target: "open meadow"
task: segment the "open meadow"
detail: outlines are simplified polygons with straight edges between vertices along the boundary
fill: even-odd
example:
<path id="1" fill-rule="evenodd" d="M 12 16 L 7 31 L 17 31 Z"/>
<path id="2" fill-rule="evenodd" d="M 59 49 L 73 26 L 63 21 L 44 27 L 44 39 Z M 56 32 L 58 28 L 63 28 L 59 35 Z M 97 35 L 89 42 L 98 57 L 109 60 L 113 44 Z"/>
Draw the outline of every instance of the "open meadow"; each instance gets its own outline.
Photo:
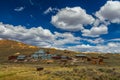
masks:
<path id="1" fill-rule="evenodd" d="M 32 64 L 18 63 L 20 64 L 16 63 L 7 63 L 5 64 L 1 64 L 0 67 L 0 80 L 120 80 L 120 68 L 119 66 L 115 66 L 99 65 L 86 65 L 72 66 L 68 66 L 52 64 Z M 38 67 L 42 67 L 43 68 L 42 70 L 38 70 L 37 72 L 36 68 Z"/>
<path id="2" fill-rule="evenodd" d="M 29 62 L 17 62 L 5 61 L 1 62 L 0 67 L 0 80 L 120 80 L 120 55 L 118 54 L 107 54 L 105 55 L 110 58 L 106 59 L 104 59 L 103 64 L 96 64 L 86 61 L 88 62 L 81 62 L 81 60 L 78 60 L 78 62 L 74 64 L 69 64 L 73 62 L 71 61 L 70 61 L 66 63 L 61 63 L 57 60 L 54 61 L 56 62 L 49 63 L 45 63 L 45 61 Z M 98 54 L 86 54 L 87 56 L 92 57 L 92 56 L 95 57 L 100 55 Z"/>

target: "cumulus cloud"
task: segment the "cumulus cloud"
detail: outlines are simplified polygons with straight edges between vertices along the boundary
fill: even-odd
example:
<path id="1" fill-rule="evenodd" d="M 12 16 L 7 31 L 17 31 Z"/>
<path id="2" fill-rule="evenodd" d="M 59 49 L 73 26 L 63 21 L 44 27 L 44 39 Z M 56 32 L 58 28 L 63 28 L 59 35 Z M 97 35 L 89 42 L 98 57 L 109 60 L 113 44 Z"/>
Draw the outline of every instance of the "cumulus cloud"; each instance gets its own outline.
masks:
<path id="1" fill-rule="evenodd" d="M 7 24 L 0 23 L 0 37 L 6 39 L 12 39 L 21 41 L 32 44 L 37 45 L 39 43 L 40 45 L 40 42 L 45 41 L 47 42 L 48 41 L 49 43 L 48 39 L 52 40 L 53 38 L 53 34 L 47 29 L 43 29 L 42 27 L 34 28 L 35 27 L 28 29 L 22 26 L 15 26 Z"/>
<path id="2" fill-rule="evenodd" d="M 51 12 L 55 13 L 54 12 L 58 11 L 56 15 L 52 16 L 51 21 L 52 24 L 56 27 L 63 30 L 70 31 L 71 31 L 71 32 L 67 32 L 63 33 L 55 32 L 52 33 L 49 29 L 44 29 L 40 26 L 36 28 L 35 27 L 28 29 L 23 26 L 12 26 L 14 25 L 0 23 L 0 39 L 11 39 L 21 41 L 29 44 L 36 45 L 42 47 L 52 47 L 60 49 L 67 49 L 76 51 L 95 52 L 111 52 L 116 53 L 120 52 L 120 43 L 117 41 L 120 41 L 120 39 L 119 38 L 113 39 L 106 41 L 104 39 L 100 38 L 100 35 L 107 34 L 108 32 L 108 28 L 110 27 L 106 27 L 112 23 L 120 23 L 120 1 L 107 1 L 107 3 L 103 6 L 100 9 L 100 10 L 95 13 L 95 18 L 91 15 L 87 14 L 85 10 L 80 7 L 71 7 L 73 8 L 67 7 L 60 10 L 56 8 L 49 7 L 45 12 L 44 10 L 44 14 L 48 14 Z M 72 34 L 72 32 L 73 31 L 81 31 L 83 38 L 77 37 Z M 25 10 L 24 9 L 24 7 L 19 7 L 13 10 L 20 12 L 19 11 Z M 95 37 L 96 38 L 88 39 L 83 36 Z M 89 43 L 94 44 L 94 46 L 89 44 L 84 44 L 84 40 L 85 41 Z M 69 45 L 67 44 L 73 44 L 76 46 L 66 46 L 64 45 Z M 87 27 L 89 24 L 91 27 L 89 30 Z M 33 17 L 32 14 L 31 17 Z M 82 42 L 83 40 L 83 44 Z"/>
<path id="3" fill-rule="evenodd" d="M 52 24 L 56 27 L 63 30 L 70 31 L 80 31 L 82 32 L 82 36 L 95 37 L 99 37 L 99 36 L 104 34 L 108 34 L 108 25 L 110 25 L 112 23 L 120 23 L 120 1 L 114 1 L 110 0 L 112 1 L 108 1 L 105 3 L 106 4 L 102 6 L 99 11 L 95 12 L 94 18 L 92 15 L 87 14 L 85 10 L 80 7 L 71 7 L 73 8 L 67 7 L 62 9 L 58 11 L 58 13 L 56 15 L 52 16 L 51 21 Z M 87 27 L 87 25 L 90 25 L 91 27 L 89 30 Z"/>
<path id="4" fill-rule="evenodd" d="M 80 43 L 80 37 L 75 37 L 73 34 L 69 33 L 63 33 L 65 34 L 61 33 L 55 32 L 54 36 L 55 38 L 53 45 L 56 46 L 60 47 L 64 47 L 65 44 L 75 43 L 74 44 Z"/>
<path id="5" fill-rule="evenodd" d="M 24 7 L 18 7 L 13 10 L 19 12 L 24 10 L 26 8 Z"/>
<path id="6" fill-rule="evenodd" d="M 1 38 L 6 39 L 11 39 L 24 42 L 28 44 L 30 44 L 42 47 L 57 47 L 64 46 L 64 44 L 70 43 L 74 43 L 78 42 L 79 38 L 80 39 L 79 37 L 75 37 L 73 34 L 69 33 L 59 33 L 57 32 L 51 33 L 51 31 L 47 29 L 44 29 L 40 26 L 36 28 L 35 27 L 28 29 L 22 26 L 15 26 L 7 24 L 0 23 L 0 38 L 3 39 Z"/>
<path id="7" fill-rule="evenodd" d="M 76 51 L 89 52 L 101 52 L 104 53 L 105 52 L 112 53 L 110 52 L 115 53 L 120 53 L 120 43 L 111 42 L 106 45 L 99 45 L 93 46 L 88 44 L 86 45 L 84 44 L 73 46 L 68 47 L 67 49 Z"/>
<path id="8" fill-rule="evenodd" d="M 49 14 L 50 12 L 55 13 L 57 11 L 59 11 L 59 9 L 50 7 L 48 9 L 44 11 L 44 14 Z"/>
<path id="9" fill-rule="evenodd" d="M 99 11 L 96 12 L 95 16 L 97 17 L 94 22 L 93 25 L 94 26 L 90 29 L 83 29 L 82 32 L 82 36 L 97 37 L 98 37 L 103 34 L 107 34 L 108 32 L 108 25 L 110 25 L 110 22 L 115 23 L 120 23 L 120 1 L 107 1 L 107 3 L 103 6 L 101 7 Z"/>
<path id="10" fill-rule="evenodd" d="M 98 37 L 102 34 L 107 34 L 108 32 L 108 27 L 104 25 L 100 25 L 99 27 L 93 27 L 90 29 L 83 29 L 82 32 L 83 34 L 81 35 L 85 36 Z"/>
<path id="11" fill-rule="evenodd" d="M 56 15 L 52 16 L 52 18 L 51 23 L 56 27 L 64 30 L 73 31 L 79 31 L 83 29 L 84 29 L 84 25 L 88 25 L 93 23 L 94 22 L 94 18 L 90 15 L 87 14 L 85 10 L 80 7 L 75 7 L 71 8 L 68 7 L 61 9 Z"/>
<path id="12" fill-rule="evenodd" d="M 107 1 L 107 3 L 103 6 L 101 7 L 99 11 L 97 11 L 95 15 L 101 20 L 104 21 L 108 20 L 109 21 L 113 23 L 120 23 L 120 1 Z"/>
<path id="13" fill-rule="evenodd" d="M 115 41 L 120 42 L 120 38 L 116 38 L 108 40 L 109 41 Z"/>
<path id="14" fill-rule="evenodd" d="M 105 42 L 105 40 L 101 38 L 89 39 L 84 38 L 80 39 L 83 40 L 93 44 L 101 44 Z"/>
<path id="15" fill-rule="evenodd" d="M 36 28 L 33 27 L 33 28 L 28 29 L 22 26 L 15 26 L 7 24 L 0 23 L 0 39 L 10 39 L 24 42 L 25 43 L 34 45 L 42 47 L 53 47 L 59 49 L 66 49 L 75 51 L 96 52 L 111 52 L 116 53 L 120 52 L 120 43 L 118 42 L 114 42 L 112 41 L 107 43 L 106 45 L 102 44 L 103 42 L 104 44 L 104 40 L 100 38 L 97 38 L 93 40 L 87 39 L 83 39 L 79 37 L 75 37 L 72 33 L 69 32 L 65 33 L 61 33 L 57 32 L 51 33 L 50 30 L 46 29 L 43 29 L 41 26 Z M 81 40 L 85 40 L 89 42 L 97 44 L 95 46 L 88 44 L 83 44 L 79 41 Z M 67 44 L 75 44 L 75 46 L 64 46 Z M 119 38 L 117 39 L 113 39 L 115 40 L 119 40 Z"/>

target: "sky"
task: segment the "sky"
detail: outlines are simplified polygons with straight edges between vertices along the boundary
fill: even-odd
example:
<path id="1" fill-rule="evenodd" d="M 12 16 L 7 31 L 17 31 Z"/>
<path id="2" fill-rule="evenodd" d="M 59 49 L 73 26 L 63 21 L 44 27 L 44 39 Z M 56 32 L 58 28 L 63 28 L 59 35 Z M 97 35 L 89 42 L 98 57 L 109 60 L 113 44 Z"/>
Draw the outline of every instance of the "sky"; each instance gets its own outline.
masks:
<path id="1" fill-rule="evenodd" d="M 0 0 L 0 39 L 7 39 L 19 41 L 29 44 L 41 47 L 50 48 L 55 48 L 57 49 L 77 51 L 84 52 L 92 52 L 113 53 L 120 53 L 120 0 Z"/>

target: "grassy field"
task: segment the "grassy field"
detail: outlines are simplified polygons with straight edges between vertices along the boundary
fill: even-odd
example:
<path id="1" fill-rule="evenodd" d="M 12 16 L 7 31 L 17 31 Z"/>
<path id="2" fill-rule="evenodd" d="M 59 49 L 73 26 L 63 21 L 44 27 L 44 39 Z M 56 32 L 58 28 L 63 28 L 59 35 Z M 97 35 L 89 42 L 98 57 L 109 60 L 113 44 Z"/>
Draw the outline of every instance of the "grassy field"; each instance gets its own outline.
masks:
<path id="1" fill-rule="evenodd" d="M 85 54 L 89 57 L 96 57 L 100 55 L 102 55 L 107 57 L 109 58 L 104 60 L 104 64 L 101 65 L 97 64 L 92 64 L 88 62 L 86 63 L 80 63 L 76 65 L 63 65 L 56 61 L 55 63 L 51 64 L 47 64 L 37 61 L 39 62 L 18 62 L 16 63 L 7 61 L 8 57 L 8 56 L 13 55 L 18 52 L 22 54 L 30 55 L 31 54 L 40 49 L 36 47 L 35 48 L 31 48 L 30 45 L 27 45 L 19 42 L 7 40 L 4 40 L 0 42 L 0 80 L 120 80 L 120 54 L 93 54 L 95 53 Z M 60 50 L 46 48 L 45 51 L 49 51 L 51 54 L 55 53 L 72 57 L 76 56 L 74 55 L 79 53 L 76 52 L 70 51 L 69 50 L 69 54 L 64 51 Z M 37 67 L 41 67 L 45 68 L 41 71 L 37 71 L 36 68 Z"/>
<path id="2" fill-rule="evenodd" d="M 1 64 L 0 67 L 0 80 L 120 80 L 120 67 L 118 66 L 113 66 L 97 65 L 89 65 L 83 66 L 85 65 L 74 66 L 62 67 L 58 65 L 54 65 L 54 66 L 50 64 L 23 64 L 25 63 L 21 64 L 13 63 L 9 64 L 7 63 L 5 64 Z M 40 71 L 36 71 L 36 67 L 44 67 L 44 70 Z"/>
<path id="3" fill-rule="evenodd" d="M 19 62 L 15 63 L 11 62 L 4 61 L 6 62 L 1 62 L 0 67 L 0 80 L 120 80 L 120 54 L 106 54 L 107 57 L 109 57 L 109 59 L 105 59 L 104 62 L 105 63 L 101 65 L 97 64 L 92 64 L 88 62 L 89 63 L 79 63 L 79 65 L 63 65 L 56 62 L 52 64 L 47 64 L 39 62 Z M 99 55 L 97 54 L 87 54 L 87 56 L 92 57 L 92 56 L 95 57 Z M 37 71 L 36 68 L 37 67 L 41 67 L 45 68 L 41 71 Z"/>

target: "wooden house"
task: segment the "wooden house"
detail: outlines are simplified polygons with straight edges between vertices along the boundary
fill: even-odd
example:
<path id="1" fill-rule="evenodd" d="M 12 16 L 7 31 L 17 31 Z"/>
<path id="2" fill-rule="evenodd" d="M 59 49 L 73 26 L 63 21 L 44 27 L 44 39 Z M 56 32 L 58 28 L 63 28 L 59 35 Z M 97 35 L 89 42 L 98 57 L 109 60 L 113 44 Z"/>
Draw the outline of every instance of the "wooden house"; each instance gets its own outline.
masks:
<path id="1" fill-rule="evenodd" d="M 24 61 L 26 59 L 26 55 L 18 55 L 17 60 L 20 61 Z"/>
<path id="2" fill-rule="evenodd" d="M 61 56 L 61 59 L 71 60 L 73 59 L 67 56 Z"/>
<path id="3" fill-rule="evenodd" d="M 39 55 L 35 54 L 31 55 L 31 58 L 34 59 L 39 59 L 41 57 Z"/>
<path id="4" fill-rule="evenodd" d="M 54 54 L 53 56 L 52 54 L 52 59 L 59 60 L 57 59 L 61 59 L 61 55 Z"/>
<path id="5" fill-rule="evenodd" d="M 51 59 L 52 58 L 52 54 L 48 54 L 43 50 L 42 49 L 36 52 L 32 55 L 31 56 L 32 59 L 38 59 L 36 60 L 40 59 L 44 59 L 42 60 L 47 59 Z"/>
<path id="6" fill-rule="evenodd" d="M 31 55 L 31 58 L 34 59 L 41 59 L 41 57 L 46 55 L 45 51 L 41 49 L 41 50 L 38 51 Z"/>
<path id="7" fill-rule="evenodd" d="M 18 56 L 17 56 L 11 55 L 13 56 L 8 56 L 8 60 L 11 61 L 12 61 L 16 60 Z"/>
<path id="8" fill-rule="evenodd" d="M 75 57 L 76 58 L 80 60 L 82 62 L 84 62 L 88 60 L 88 57 L 86 55 L 82 54 L 76 54 Z"/>
<path id="9" fill-rule="evenodd" d="M 76 54 L 75 57 L 78 58 L 86 58 L 87 56 L 83 54 Z"/>

